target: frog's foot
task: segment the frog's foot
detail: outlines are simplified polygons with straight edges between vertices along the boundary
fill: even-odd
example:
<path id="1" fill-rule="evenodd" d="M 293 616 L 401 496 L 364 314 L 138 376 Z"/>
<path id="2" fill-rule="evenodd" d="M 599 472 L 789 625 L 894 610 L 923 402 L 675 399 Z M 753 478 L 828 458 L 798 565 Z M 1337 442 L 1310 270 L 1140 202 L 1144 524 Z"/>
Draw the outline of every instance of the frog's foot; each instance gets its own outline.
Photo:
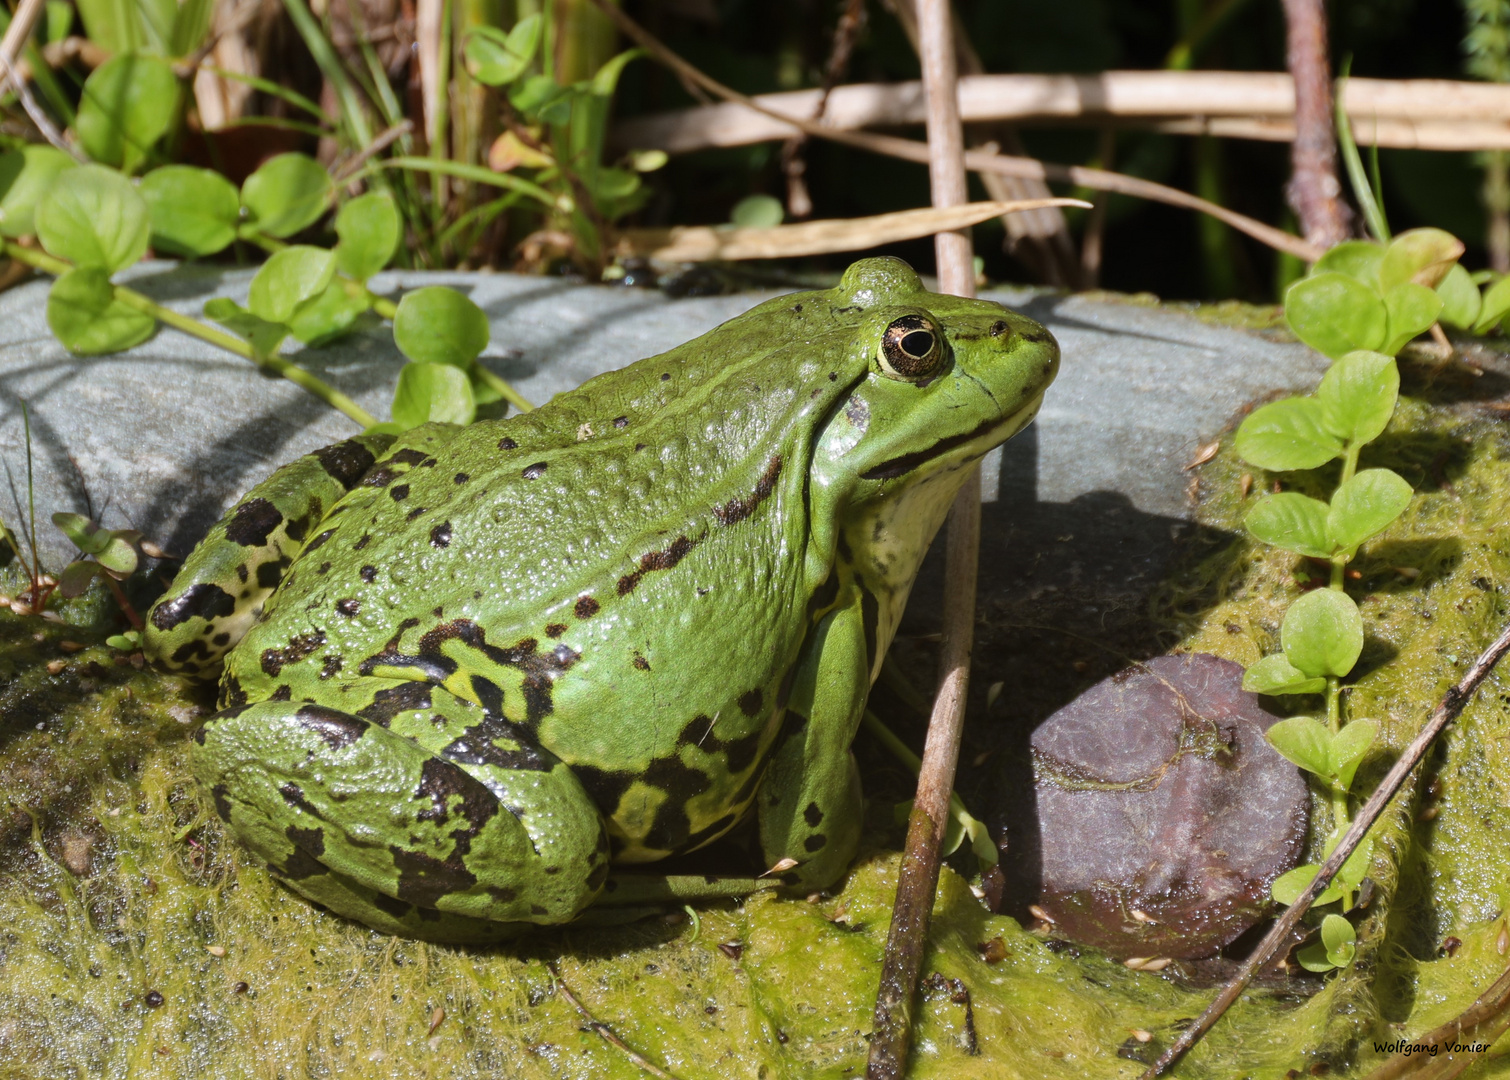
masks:
<path id="1" fill-rule="evenodd" d="M 431 748 L 385 727 L 322 705 L 267 701 L 219 712 L 196 735 L 193 762 L 196 773 L 212 792 L 217 810 L 243 841 L 298 890 L 344 915 L 402 932 L 423 934 L 428 916 L 410 908 L 497 922 L 559 923 L 571 919 L 598 896 L 608 872 L 608 843 L 601 815 L 568 767 L 507 723 L 432 686 L 429 728 L 441 736 Z"/>
<path id="2" fill-rule="evenodd" d="M 858 848 L 864 811 L 858 769 L 852 754 L 846 751 L 836 766 L 823 770 L 805 769 L 800 728 L 796 736 L 787 740 L 774 755 L 759 797 L 759 820 L 762 847 L 773 871 L 765 881 L 808 892 L 829 887 L 846 871 Z"/>

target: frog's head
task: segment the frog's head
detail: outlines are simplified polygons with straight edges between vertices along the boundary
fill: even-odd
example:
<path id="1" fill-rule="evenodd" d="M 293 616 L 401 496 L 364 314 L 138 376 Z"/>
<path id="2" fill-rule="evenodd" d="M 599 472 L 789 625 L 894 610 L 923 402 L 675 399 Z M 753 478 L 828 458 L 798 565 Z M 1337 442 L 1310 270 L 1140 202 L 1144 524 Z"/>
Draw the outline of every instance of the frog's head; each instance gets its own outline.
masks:
<path id="1" fill-rule="evenodd" d="M 856 261 L 830 295 L 834 312 L 845 311 L 854 319 L 847 368 L 851 378 L 850 393 L 829 415 L 816 445 L 812 471 L 814 520 L 835 523 L 851 547 L 863 544 L 897 586 L 905 588 L 971 465 L 1025 426 L 1035 417 L 1045 390 L 1057 373 L 1060 350 L 1044 327 L 993 302 L 928 293 L 910 267 L 893 257 Z"/>

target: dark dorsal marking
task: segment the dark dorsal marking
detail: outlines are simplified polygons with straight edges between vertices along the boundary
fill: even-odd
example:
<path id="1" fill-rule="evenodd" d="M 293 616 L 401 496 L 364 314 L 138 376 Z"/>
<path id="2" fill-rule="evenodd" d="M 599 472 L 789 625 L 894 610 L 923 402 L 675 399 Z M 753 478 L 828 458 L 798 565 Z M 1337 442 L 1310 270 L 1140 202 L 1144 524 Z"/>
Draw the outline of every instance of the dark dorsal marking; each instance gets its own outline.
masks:
<path id="1" fill-rule="evenodd" d="M 295 719 L 299 726 L 317 735 L 332 750 L 339 750 L 352 744 L 366 732 L 368 725 L 365 721 L 346 713 L 315 704 L 304 704 L 295 714 Z"/>
<path id="2" fill-rule="evenodd" d="M 262 498 L 256 498 L 245 501 L 235 508 L 231 520 L 227 523 L 225 535 L 228 540 L 245 547 L 261 547 L 265 544 L 269 536 L 283 521 L 283 515 L 271 502 Z"/>
<path id="3" fill-rule="evenodd" d="M 748 497 L 736 498 L 730 500 L 722 506 L 714 508 L 714 514 L 720 526 L 728 526 L 744 520 L 752 515 L 756 510 L 773 492 L 782 467 L 782 457 L 779 453 L 770 459 L 765 470 Z"/>
<path id="4" fill-rule="evenodd" d="M 403 682 L 398 686 L 377 691 L 373 696 L 372 702 L 357 713 L 360 717 L 386 728 L 399 712 L 431 708 L 431 687 L 429 682 Z"/>
<path id="5" fill-rule="evenodd" d="M 278 677 L 283 667 L 291 665 L 305 658 L 326 643 L 326 636 L 323 631 L 315 631 L 312 633 L 294 636 L 282 649 L 265 649 L 261 655 L 260 665 L 265 674 L 274 678 Z"/>
<path id="6" fill-rule="evenodd" d="M 661 551 L 648 552 L 642 555 L 636 570 L 620 578 L 617 584 L 618 595 L 623 596 L 632 592 L 646 573 L 674 568 L 704 538 L 700 535 L 696 541 L 682 535 Z"/>
<path id="7" fill-rule="evenodd" d="M 372 452 L 355 439 L 350 439 L 318 450 L 312 453 L 327 474 L 334 479 L 346 490 L 350 490 L 375 462 Z"/>
<path id="8" fill-rule="evenodd" d="M 207 621 L 233 614 L 235 607 L 235 598 L 215 584 L 201 582 L 193 585 L 180 594 L 157 605 L 151 616 L 152 626 L 161 631 L 168 631 L 196 616 Z"/>

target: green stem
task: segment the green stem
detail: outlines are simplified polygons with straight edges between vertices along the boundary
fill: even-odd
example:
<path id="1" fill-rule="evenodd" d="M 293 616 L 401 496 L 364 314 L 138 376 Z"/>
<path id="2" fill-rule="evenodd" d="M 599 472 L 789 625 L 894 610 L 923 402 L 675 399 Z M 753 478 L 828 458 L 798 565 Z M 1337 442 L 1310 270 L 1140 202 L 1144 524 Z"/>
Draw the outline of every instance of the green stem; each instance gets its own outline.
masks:
<path id="1" fill-rule="evenodd" d="M 158 304 L 142 294 L 120 285 L 113 285 L 114 299 L 124 305 L 193 336 L 234 353 L 294 383 L 343 413 L 364 428 L 380 422 L 350 398 L 317 377 L 278 355 L 258 356 L 248 342 Z M 33 249 L 25 248 L 7 241 L 3 245 L 4 255 L 58 277 L 72 268 L 69 263 Z"/>
<path id="2" fill-rule="evenodd" d="M 521 412 L 528 412 L 534 408 L 533 404 L 521 395 L 504 379 L 491 371 L 479 362 L 473 361 L 472 371 L 478 379 L 494 390 Z"/>
<path id="3" fill-rule="evenodd" d="M 921 759 L 870 710 L 866 708 L 862 717 L 862 724 L 888 751 L 916 774 L 921 770 Z M 964 815 L 968 815 L 968 811 L 959 796 L 951 791 L 950 800 L 950 812 L 957 819 Z"/>

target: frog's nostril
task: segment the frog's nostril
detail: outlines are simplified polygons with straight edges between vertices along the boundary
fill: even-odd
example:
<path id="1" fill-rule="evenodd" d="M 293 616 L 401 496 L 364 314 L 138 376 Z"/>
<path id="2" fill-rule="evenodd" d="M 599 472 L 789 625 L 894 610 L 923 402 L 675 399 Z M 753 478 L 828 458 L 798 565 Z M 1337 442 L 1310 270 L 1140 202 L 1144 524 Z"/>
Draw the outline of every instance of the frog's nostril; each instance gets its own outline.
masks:
<path id="1" fill-rule="evenodd" d="M 998 337 L 1008 332 L 1009 328 L 1009 324 L 1004 320 L 998 320 L 989 328 L 989 335 L 992 337 Z"/>

